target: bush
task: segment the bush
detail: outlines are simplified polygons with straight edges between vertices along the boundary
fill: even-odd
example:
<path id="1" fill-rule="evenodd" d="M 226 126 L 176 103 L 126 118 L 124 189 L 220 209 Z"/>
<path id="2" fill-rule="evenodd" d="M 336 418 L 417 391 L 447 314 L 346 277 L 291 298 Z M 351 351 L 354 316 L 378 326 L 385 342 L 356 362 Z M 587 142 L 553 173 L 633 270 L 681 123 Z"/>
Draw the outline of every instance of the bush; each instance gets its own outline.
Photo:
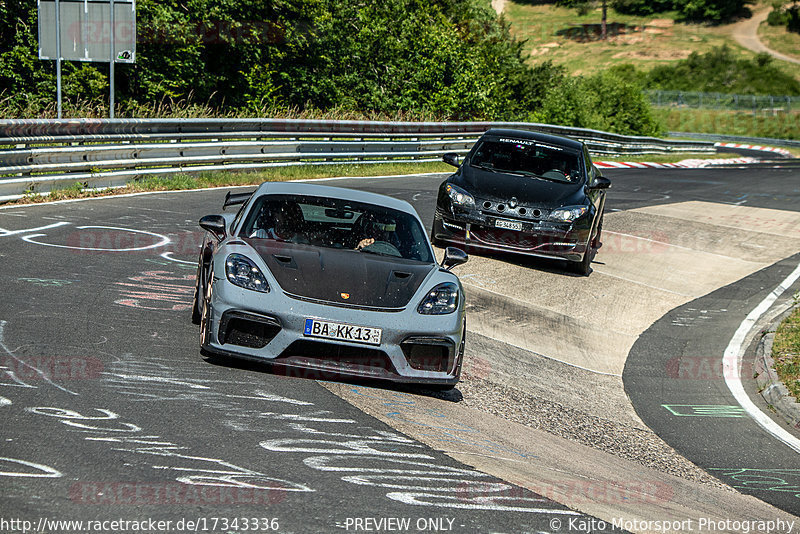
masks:
<path id="1" fill-rule="evenodd" d="M 787 8 L 784 6 L 783 2 L 774 2 L 772 11 L 769 14 L 767 20 L 768 24 L 772 26 L 785 26 L 788 30 L 796 33 L 800 33 L 800 6 L 795 4 Z"/>
<path id="2" fill-rule="evenodd" d="M 761 54 L 750 60 L 737 58 L 731 49 L 725 46 L 716 48 L 705 54 L 692 53 L 688 58 L 675 64 L 655 67 L 646 75 L 644 84 L 647 89 L 652 89 L 762 95 L 800 95 L 800 83 L 791 76 L 785 73 L 774 65 L 770 56 Z"/>
<path id="3" fill-rule="evenodd" d="M 747 5 L 755 3 L 754 0 L 675 0 L 675 7 L 684 18 L 688 20 L 699 21 L 705 21 L 718 23 L 723 22 L 748 14 Z"/>
<path id="4" fill-rule="evenodd" d="M 638 16 L 647 16 L 671 11 L 675 9 L 675 0 L 612 0 L 611 7 L 619 13 Z"/>
<path id="5" fill-rule="evenodd" d="M 658 136 L 664 131 L 654 114 L 639 85 L 621 76 L 612 70 L 589 77 L 575 77 L 566 79 L 560 89 L 552 91 L 545 98 L 541 108 L 531 115 L 531 120 L 547 123 L 609 131 L 627 135 L 643 135 Z"/>

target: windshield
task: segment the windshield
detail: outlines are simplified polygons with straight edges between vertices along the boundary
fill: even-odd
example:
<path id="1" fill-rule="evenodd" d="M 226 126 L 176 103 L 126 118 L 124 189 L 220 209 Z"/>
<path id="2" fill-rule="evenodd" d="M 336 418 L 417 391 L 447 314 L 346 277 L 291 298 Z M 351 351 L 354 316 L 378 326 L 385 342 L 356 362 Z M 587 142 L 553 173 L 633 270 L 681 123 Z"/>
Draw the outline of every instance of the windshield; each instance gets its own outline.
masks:
<path id="1" fill-rule="evenodd" d="M 432 263 L 433 257 L 423 229 L 415 217 L 408 213 L 380 206 L 338 199 L 302 196 L 267 195 L 256 200 L 238 236 L 256 239 L 265 239 L 330 248 L 349 249 L 360 252 Z"/>
<path id="2" fill-rule="evenodd" d="M 568 183 L 574 183 L 580 181 L 579 153 L 566 148 L 525 139 L 496 138 L 482 140 L 471 156 L 470 165 L 485 170 L 530 176 Z"/>

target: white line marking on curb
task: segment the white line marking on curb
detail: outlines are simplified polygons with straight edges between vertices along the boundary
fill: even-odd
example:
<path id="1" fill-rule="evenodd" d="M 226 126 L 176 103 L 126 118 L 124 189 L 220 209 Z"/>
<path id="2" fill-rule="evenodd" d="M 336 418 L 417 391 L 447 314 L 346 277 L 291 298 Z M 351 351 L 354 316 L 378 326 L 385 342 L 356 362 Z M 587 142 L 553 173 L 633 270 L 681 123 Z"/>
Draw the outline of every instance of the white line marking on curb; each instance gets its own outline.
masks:
<path id="1" fill-rule="evenodd" d="M 751 400 L 745 391 L 740 378 L 741 363 L 745 339 L 756 323 L 768 310 L 774 303 L 800 276 L 800 263 L 797 268 L 785 279 L 754 309 L 748 314 L 735 333 L 724 353 L 723 360 L 723 366 L 726 385 L 742 408 L 765 430 L 784 443 L 796 452 L 800 453 L 800 440 L 779 425 L 760 410 Z"/>

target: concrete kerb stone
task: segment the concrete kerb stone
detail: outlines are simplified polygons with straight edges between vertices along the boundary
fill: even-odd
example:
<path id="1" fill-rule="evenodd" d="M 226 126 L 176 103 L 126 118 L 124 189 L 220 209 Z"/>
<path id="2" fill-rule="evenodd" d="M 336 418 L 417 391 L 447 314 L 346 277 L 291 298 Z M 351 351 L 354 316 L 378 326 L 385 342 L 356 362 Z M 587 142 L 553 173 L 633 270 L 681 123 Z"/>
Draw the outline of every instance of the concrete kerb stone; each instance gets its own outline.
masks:
<path id="1" fill-rule="evenodd" d="M 759 341 L 756 348 L 754 368 L 756 375 L 755 379 L 761 395 L 767 403 L 771 407 L 792 427 L 800 429 L 800 403 L 792 397 L 789 391 L 780 379 L 775 369 L 775 363 L 772 357 L 772 348 L 777 327 L 791 314 L 795 307 L 791 308 L 779 316 Z"/>

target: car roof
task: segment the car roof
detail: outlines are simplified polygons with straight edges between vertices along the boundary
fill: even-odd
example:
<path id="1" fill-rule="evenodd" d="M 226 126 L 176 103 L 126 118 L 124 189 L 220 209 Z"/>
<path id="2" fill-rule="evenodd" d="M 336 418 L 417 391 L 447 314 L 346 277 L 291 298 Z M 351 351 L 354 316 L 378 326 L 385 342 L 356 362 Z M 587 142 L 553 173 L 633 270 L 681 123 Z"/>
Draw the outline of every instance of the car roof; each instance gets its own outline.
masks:
<path id="1" fill-rule="evenodd" d="M 515 137 L 521 139 L 530 139 L 554 145 L 568 147 L 579 151 L 583 149 L 583 142 L 566 137 L 553 135 L 540 132 L 514 129 L 489 129 L 483 136 L 504 137 Z"/>
<path id="2" fill-rule="evenodd" d="M 278 194 L 285 195 L 302 195 L 332 198 L 383 206 L 412 214 L 418 219 L 418 215 L 411 204 L 403 200 L 380 194 L 345 188 L 298 182 L 265 182 L 254 192 L 254 196 Z"/>

